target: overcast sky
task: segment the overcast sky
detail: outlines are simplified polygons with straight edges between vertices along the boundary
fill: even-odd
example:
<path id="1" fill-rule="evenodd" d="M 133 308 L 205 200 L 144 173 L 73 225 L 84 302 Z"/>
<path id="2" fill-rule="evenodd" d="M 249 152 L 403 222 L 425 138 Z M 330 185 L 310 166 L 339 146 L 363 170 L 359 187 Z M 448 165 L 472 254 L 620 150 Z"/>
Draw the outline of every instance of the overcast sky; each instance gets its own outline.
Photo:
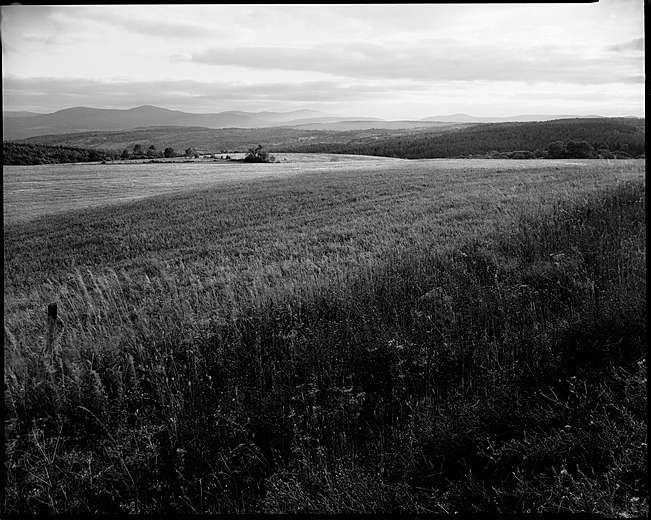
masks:
<path id="1" fill-rule="evenodd" d="M 74 106 L 126 108 L 147 104 L 194 112 L 314 109 L 338 115 L 409 119 L 462 112 L 479 116 L 504 116 L 520 114 L 555 114 L 644 115 L 644 55 L 643 0 L 604 0 L 593 4 L 373 5 L 216 5 L 2 6 L 3 109 L 48 112 Z"/>

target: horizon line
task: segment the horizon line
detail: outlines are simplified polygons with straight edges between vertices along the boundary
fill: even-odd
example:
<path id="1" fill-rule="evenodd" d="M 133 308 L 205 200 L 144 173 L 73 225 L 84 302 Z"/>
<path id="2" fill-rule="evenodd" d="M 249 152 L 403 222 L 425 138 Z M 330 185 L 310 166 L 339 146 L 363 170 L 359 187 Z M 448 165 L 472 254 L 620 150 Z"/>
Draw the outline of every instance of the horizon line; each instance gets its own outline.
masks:
<path id="1" fill-rule="evenodd" d="M 645 114 L 639 115 L 625 114 L 627 115 L 603 115 L 592 113 L 575 113 L 571 114 L 555 113 L 521 113 L 505 115 L 475 115 L 465 112 L 458 112 L 429 116 L 425 116 L 418 119 L 413 119 L 408 117 L 404 117 L 400 119 L 388 119 L 378 116 L 370 115 L 350 116 L 320 111 L 322 110 L 310 109 L 274 110 L 270 109 L 258 111 L 235 109 L 231 109 L 212 112 L 192 112 L 185 109 L 161 107 L 161 106 L 149 104 L 144 104 L 126 108 L 104 107 L 82 105 L 59 108 L 50 112 L 42 112 L 33 110 L 21 109 L 9 109 L 3 108 L 3 114 L 15 112 L 28 112 L 38 115 L 51 115 L 65 110 L 80 109 L 124 111 L 129 111 L 144 108 L 151 108 L 163 110 L 174 111 L 195 115 L 218 114 L 233 112 L 239 112 L 252 114 L 256 114 L 268 112 L 274 112 L 284 114 L 303 111 L 312 112 L 316 112 L 330 117 L 355 118 L 361 120 L 365 118 L 373 118 L 388 122 L 393 121 L 420 121 L 424 119 L 430 119 L 434 117 L 443 117 L 460 116 L 476 118 L 500 118 L 536 116 L 571 117 L 628 118 L 637 118 L 641 119 L 645 118 Z"/>

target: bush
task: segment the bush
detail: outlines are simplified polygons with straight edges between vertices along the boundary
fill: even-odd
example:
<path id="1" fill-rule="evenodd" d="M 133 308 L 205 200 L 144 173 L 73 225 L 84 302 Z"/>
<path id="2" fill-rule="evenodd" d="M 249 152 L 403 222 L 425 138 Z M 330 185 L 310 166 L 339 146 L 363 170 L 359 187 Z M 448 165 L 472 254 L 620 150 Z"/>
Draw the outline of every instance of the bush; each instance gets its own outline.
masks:
<path id="1" fill-rule="evenodd" d="M 511 159 L 533 159 L 535 156 L 533 152 L 524 150 L 526 151 L 516 151 L 512 152 L 509 154 Z"/>
<path id="2" fill-rule="evenodd" d="M 246 162 L 265 163 L 272 162 L 276 159 L 273 156 L 269 155 L 269 152 L 263 149 L 262 145 L 259 145 L 255 148 L 250 148 L 246 156 L 243 160 Z"/>
<path id="3" fill-rule="evenodd" d="M 547 150 L 547 157 L 553 159 L 561 158 L 565 158 L 565 147 L 563 143 L 559 141 L 556 141 L 549 144 Z"/>
<path id="4" fill-rule="evenodd" d="M 584 141 L 573 141 L 571 140 L 567 142 L 565 149 L 566 151 L 566 156 L 569 158 L 591 158 L 595 156 L 593 148 L 588 142 Z"/>

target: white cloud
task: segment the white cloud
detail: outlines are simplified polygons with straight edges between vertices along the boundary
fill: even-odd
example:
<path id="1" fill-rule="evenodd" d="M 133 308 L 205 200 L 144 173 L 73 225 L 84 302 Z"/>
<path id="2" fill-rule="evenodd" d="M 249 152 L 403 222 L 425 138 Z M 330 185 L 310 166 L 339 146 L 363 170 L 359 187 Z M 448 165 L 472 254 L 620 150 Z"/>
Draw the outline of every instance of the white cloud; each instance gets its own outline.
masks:
<path id="1" fill-rule="evenodd" d="M 627 52 L 631 51 L 642 52 L 644 51 L 644 37 L 639 37 L 641 38 L 636 38 L 623 42 L 607 46 L 607 50 L 615 52 Z"/>
<path id="2" fill-rule="evenodd" d="M 192 54 L 190 60 L 199 63 L 267 69 L 315 71 L 350 77 L 401 78 L 420 80 L 461 80 L 470 81 L 483 80 L 506 81 L 520 80 L 529 82 L 552 81 L 585 84 L 640 82 L 640 60 L 636 58 L 582 56 L 573 50 L 552 46 L 525 47 L 521 49 L 505 48 L 489 44 L 469 45 L 463 42 L 451 40 L 430 39 L 406 44 L 383 45 L 363 42 L 321 45 L 306 48 L 286 47 L 263 47 L 215 48 Z"/>
<path id="3" fill-rule="evenodd" d="M 3 75 L 5 108 L 49 111 L 73 105 L 129 107 L 140 104 L 156 104 L 193 111 L 221 109 L 294 108 L 309 104 L 357 116 L 406 117 L 458 111 L 513 114 L 547 107 L 546 112 L 571 111 L 572 105 L 604 114 L 616 107 L 638 103 L 638 113 L 643 110 L 643 3 L 638 0 L 603 0 L 592 4 L 468 5 L 404 4 L 314 5 L 169 5 L 2 6 Z M 581 99 L 581 91 L 600 92 Z"/>
<path id="4" fill-rule="evenodd" d="M 240 104 L 263 103 L 324 103 L 362 101 L 388 95 L 398 90 L 405 92 L 417 92 L 423 89 L 423 85 L 401 82 L 381 83 L 357 82 L 312 81 L 299 83 L 287 82 L 265 83 L 203 82 L 191 80 L 144 81 L 102 81 L 79 78 L 73 79 L 51 78 L 29 78 L 7 77 L 3 79 L 3 94 L 7 105 L 17 107 L 45 106 L 54 97 L 65 106 L 99 106 L 96 100 L 101 99 L 103 108 L 124 108 L 147 104 L 151 104 L 194 111 L 219 111 L 236 107 Z M 48 106 L 48 110 L 57 110 L 57 106 Z"/>

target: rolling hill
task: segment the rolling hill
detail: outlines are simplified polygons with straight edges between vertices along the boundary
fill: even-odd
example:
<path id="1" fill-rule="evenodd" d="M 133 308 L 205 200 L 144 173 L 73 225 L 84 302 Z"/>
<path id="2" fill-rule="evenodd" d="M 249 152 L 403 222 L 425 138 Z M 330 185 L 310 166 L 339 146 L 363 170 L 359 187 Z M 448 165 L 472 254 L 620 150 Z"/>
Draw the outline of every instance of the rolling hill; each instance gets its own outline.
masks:
<path id="1" fill-rule="evenodd" d="M 357 136 L 347 141 L 343 132 L 338 142 L 332 139 L 327 144 L 315 141 L 298 143 L 282 151 L 356 154 L 385 156 L 405 158 L 431 158 L 485 156 L 495 152 L 510 152 L 515 151 L 544 152 L 552 142 L 586 141 L 594 150 L 605 149 L 622 152 L 635 157 L 643 155 L 645 147 L 645 120 L 637 118 L 579 118 L 539 122 L 505 123 L 483 123 L 445 132 L 428 130 L 399 135 L 393 135 L 371 139 Z"/>
<path id="2" fill-rule="evenodd" d="M 353 130 L 386 129 L 393 130 L 450 126 L 448 122 L 423 120 L 409 121 L 388 121 L 374 117 L 348 117 L 334 116 L 310 110 L 298 110 L 290 112 L 254 112 L 232 111 L 204 114 L 190 113 L 151 106 L 142 106 L 127 110 L 101 109 L 82 107 L 69 108 L 49 114 L 37 114 L 29 112 L 4 112 L 4 124 L 3 135 L 5 140 L 17 140 L 45 136 L 75 134 L 86 132 L 115 131 L 127 131 L 140 128 L 159 127 L 177 127 L 217 129 L 230 128 L 246 129 L 253 128 L 266 128 L 280 126 L 306 130 L 342 131 Z"/>
<path id="3" fill-rule="evenodd" d="M 644 154 L 645 138 L 645 119 L 631 118 L 578 118 L 538 122 L 481 123 L 433 123 L 429 126 L 385 128 L 366 128 L 371 122 L 347 122 L 313 123 L 295 126 L 275 126 L 263 128 L 231 128 L 213 129 L 204 127 L 160 126 L 118 131 L 100 131 L 38 136 L 16 141 L 24 143 L 74 147 L 120 152 L 139 144 L 146 148 L 153 144 L 158 151 L 170 146 L 177 151 L 182 151 L 189 147 L 213 153 L 241 151 L 260 144 L 271 151 L 356 154 L 410 158 L 438 158 L 483 156 L 520 151 L 542 157 L 552 142 L 560 142 L 563 146 L 570 141 L 586 141 L 596 153 L 600 150 L 618 151 L 619 155 L 637 157 Z M 567 156 L 576 156 L 574 151 Z"/>
<path id="4" fill-rule="evenodd" d="M 312 130 L 300 130 L 289 128 L 240 128 L 214 129 L 203 127 L 160 126 L 118 131 L 101 131 L 46 135 L 24 139 L 17 142 L 58 146 L 71 146 L 92 149 L 121 151 L 126 148 L 132 149 L 135 144 L 140 144 L 147 148 L 152 144 L 159 150 L 169 146 L 180 151 L 189 147 L 214 152 L 225 150 L 234 151 L 259 144 L 279 146 L 286 146 L 308 140 L 316 140 L 320 142 L 327 142 L 327 132 Z"/>
<path id="5" fill-rule="evenodd" d="M 141 106 L 126 110 L 102 109 L 83 107 L 68 108 L 49 114 L 40 114 L 34 115 L 24 114 L 20 117 L 10 113 L 3 113 L 4 123 L 3 135 L 5 140 L 21 139 L 40 135 L 73 133 L 88 131 L 114 131 L 153 126 L 200 126 L 210 128 L 224 128 L 228 127 L 251 128 L 275 126 L 286 123 L 319 121 L 332 116 L 311 110 L 300 110 L 289 112 L 254 112 L 231 111 L 207 114 L 196 114 L 150 106 Z"/>
<path id="6" fill-rule="evenodd" d="M 22 143 L 77 147 L 102 150 L 115 150 L 132 149 L 135 144 L 141 144 L 146 148 L 153 144 L 159 150 L 170 147 L 180 151 L 190 147 L 213 152 L 245 150 L 249 147 L 261 144 L 268 148 L 282 149 L 309 143 L 317 145 L 340 145 L 358 139 L 362 139 L 371 142 L 392 137 L 419 134 L 424 128 L 414 129 L 397 128 L 393 129 L 375 128 L 368 129 L 362 123 L 361 128 L 346 130 L 345 123 L 326 123 L 322 125 L 314 123 L 297 127 L 239 128 L 214 129 L 203 127 L 166 126 L 139 128 L 121 131 L 112 131 L 86 132 L 37 136 L 16 141 Z M 450 131 L 464 125 L 438 123 L 425 128 L 432 134 Z M 329 130 L 333 127 L 340 127 L 342 130 Z"/>
<path id="7" fill-rule="evenodd" d="M 298 110 L 287 112 L 264 111 L 260 112 L 230 111 L 214 113 L 191 113 L 148 105 L 127 109 L 104 109 L 85 107 L 68 108 L 47 114 L 41 114 L 25 111 L 3 111 L 3 140 L 16 140 L 39 136 L 102 131 L 122 131 L 148 127 L 201 127 L 213 129 L 232 128 L 264 128 L 284 126 L 306 130 L 344 131 L 351 130 L 387 129 L 391 130 L 429 128 L 452 124 L 472 124 L 492 122 L 553 120 L 580 116 L 526 115 L 493 118 L 487 117 L 476 117 L 465 114 L 434 116 L 416 120 L 386 120 L 375 117 L 342 117 L 311 110 Z"/>
<path id="8" fill-rule="evenodd" d="M 448 129 L 465 127 L 475 123 L 453 122 L 430 121 L 422 120 L 398 120 L 394 121 L 376 120 L 360 120 L 356 119 L 344 120 L 339 119 L 331 122 L 316 122 L 300 124 L 296 123 L 291 125 L 292 128 L 308 130 L 345 131 L 382 129 L 387 130 L 433 129 Z"/>
<path id="9" fill-rule="evenodd" d="M 518 122 L 535 122 L 565 119 L 592 118 L 600 118 L 604 116 L 596 115 L 588 115 L 584 116 L 574 115 L 560 115 L 538 114 L 530 114 L 501 117 L 478 117 L 462 113 L 457 114 L 433 116 L 425 118 L 422 121 L 451 122 L 478 123 Z"/>
<path id="10" fill-rule="evenodd" d="M 21 118 L 26 117 L 39 116 L 44 114 L 34 112 L 26 111 L 5 111 L 2 116 L 6 119 Z"/>

